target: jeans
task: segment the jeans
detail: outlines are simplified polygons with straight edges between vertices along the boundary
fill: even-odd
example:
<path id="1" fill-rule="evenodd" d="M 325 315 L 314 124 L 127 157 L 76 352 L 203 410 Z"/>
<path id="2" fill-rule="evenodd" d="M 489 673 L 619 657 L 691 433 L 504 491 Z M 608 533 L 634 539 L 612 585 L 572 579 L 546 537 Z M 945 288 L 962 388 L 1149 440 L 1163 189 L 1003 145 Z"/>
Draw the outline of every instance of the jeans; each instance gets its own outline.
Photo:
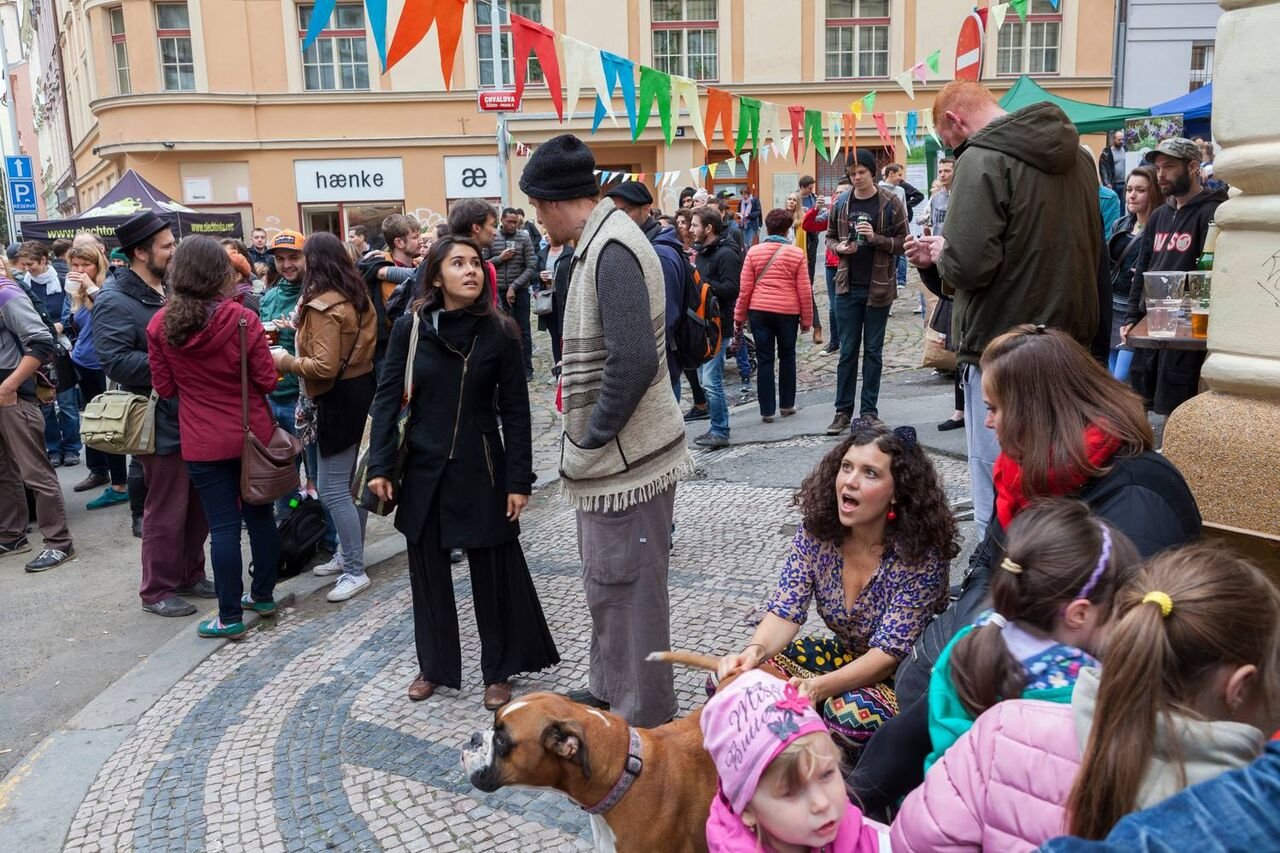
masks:
<path id="1" fill-rule="evenodd" d="M 730 340 L 725 340 L 718 354 L 699 368 L 699 379 L 709 407 L 710 417 L 709 433 L 727 438 L 730 433 L 728 408 L 726 396 L 724 392 L 723 373 L 726 354 Z"/>
<path id="2" fill-rule="evenodd" d="M 1117 348 L 1109 351 L 1108 369 L 1114 378 L 1123 383 L 1127 383 L 1133 359 L 1133 351 L 1128 349 L 1121 349 Z"/>
<path id="3" fill-rule="evenodd" d="M 839 326 L 836 311 L 836 267 L 826 266 L 825 270 L 828 301 L 829 326 L 828 345 L 833 350 L 840 349 L 839 336 Z"/>
<path id="4" fill-rule="evenodd" d="M 744 337 L 740 342 L 738 348 L 733 354 L 737 364 L 741 380 L 744 386 L 746 386 L 751 376 L 751 370 L 748 346 Z"/>
<path id="5" fill-rule="evenodd" d="M 981 542 L 992 517 L 994 508 L 993 465 L 1001 450 L 994 431 L 986 426 L 986 410 L 981 385 L 981 372 L 977 365 L 961 365 L 959 369 L 964 371 L 966 436 L 972 500 L 977 541 Z"/>
<path id="6" fill-rule="evenodd" d="M 320 500 L 331 515 L 337 530 L 345 574 L 359 577 L 365 574 L 363 550 L 367 512 L 356 507 L 350 494 L 350 485 L 354 472 L 359 442 L 337 454 L 319 456 L 318 489 Z"/>
<path id="7" fill-rule="evenodd" d="M 901 287 L 905 286 L 907 278 L 907 263 L 905 255 L 897 255 L 896 260 L 897 286 Z"/>
<path id="8" fill-rule="evenodd" d="M 771 416 L 777 414 L 775 391 L 774 362 L 776 353 L 778 364 L 778 384 L 777 395 L 784 410 L 795 408 L 796 386 L 796 346 L 800 320 L 799 316 L 752 310 L 747 312 L 756 346 L 758 369 L 757 380 L 759 407 L 762 416 Z"/>
<path id="9" fill-rule="evenodd" d="M 73 387 L 57 394 L 56 404 L 46 404 L 42 406 L 45 426 L 44 431 L 46 449 L 49 454 L 79 455 L 82 447 L 79 435 L 80 429 L 80 399 L 78 387 Z"/>
<path id="10" fill-rule="evenodd" d="M 744 246 L 747 250 L 754 245 L 759 232 L 759 226 L 752 224 L 747 224 L 744 229 Z"/>
<path id="11" fill-rule="evenodd" d="M 241 463 L 239 458 L 212 462 L 186 462 L 188 472 L 206 514 L 210 534 L 214 581 L 219 603 L 219 617 L 223 624 L 242 622 L 243 566 L 240 531 L 242 519 L 248 532 L 253 560 L 252 596 L 255 601 L 273 601 L 279 556 L 279 541 L 271 505 L 249 505 L 241 501 L 239 486 Z"/>
<path id="12" fill-rule="evenodd" d="M 532 344 L 530 320 L 531 310 L 531 300 L 529 288 L 525 287 L 516 289 L 516 298 L 514 304 L 507 303 L 507 290 L 499 290 L 499 305 L 502 311 L 515 319 L 521 332 L 525 371 L 527 375 L 531 375 L 533 371 L 532 360 Z"/>
<path id="13" fill-rule="evenodd" d="M 837 378 L 835 408 L 837 412 L 852 415 L 854 407 L 854 393 L 857 382 L 859 347 L 863 349 L 862 386 L 859 414 L 863 416 L 878 416 L 878 398 L 883 364 L 882 353 L 890 307 L 868 307 L 868 288 L 853 288 L 848 293 L 836 295 L 836 316 L 842 332 Z"/>

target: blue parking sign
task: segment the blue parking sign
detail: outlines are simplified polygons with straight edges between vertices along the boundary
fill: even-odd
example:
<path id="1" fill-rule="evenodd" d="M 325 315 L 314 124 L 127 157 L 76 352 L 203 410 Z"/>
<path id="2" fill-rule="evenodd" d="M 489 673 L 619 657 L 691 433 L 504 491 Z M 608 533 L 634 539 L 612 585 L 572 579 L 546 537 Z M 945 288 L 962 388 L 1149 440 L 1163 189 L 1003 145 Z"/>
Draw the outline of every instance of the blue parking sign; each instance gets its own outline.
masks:
<path id="1" fill-rule="evenodd" d="M 13 213 L 17 214 L 38 212 L 38 200 L 34 180 L 28 179 L 9 179 L 9 186 L 10 206 Z"/>
<path id="2" fill-rule="evenodd" d="M 33 179 L 34 176 L 31 156 L 4 156 L 5 163 L 6 177 L 12 180 Z"/>

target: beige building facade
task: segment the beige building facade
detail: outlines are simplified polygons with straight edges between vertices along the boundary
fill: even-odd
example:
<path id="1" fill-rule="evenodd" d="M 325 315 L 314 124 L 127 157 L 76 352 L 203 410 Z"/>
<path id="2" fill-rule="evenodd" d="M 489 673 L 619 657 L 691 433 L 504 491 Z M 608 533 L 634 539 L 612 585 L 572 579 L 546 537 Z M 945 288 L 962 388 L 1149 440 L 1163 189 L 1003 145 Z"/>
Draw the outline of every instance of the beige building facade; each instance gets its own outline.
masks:
<path id="1" fill-rule="evenodd" d="M 952 76 L 957 35 L 972 5 L 966 0 L 534 0 L 474 0 L 467 4 L 463 34 L 453 69 L 453 91 L 445 91 L 434 31 L 388 74 L 380 74 L 376 49 L 361 2 L 340 3 L 315 47 L 300 50 L 312 5 L 291 0 L 84 0 L 59 3 L 78 209 L 90 208 L 126 169 L 133 168 L 176 199 L 197 209 L 242 212 L 246 226 L 341 231 L 359 222 L 375 226 L 388 212 L 407 211 L 428 222 L 444 217 L 453 199 L 470 195 L 505 197 L 498 176 L 497 118 L 477 109 L 478 92 L 512 87 L 506 8 L 566 35 L 637 62 L 755 98 L 825 110 L 846 110 L 853 99 L 877 91 L 876 111 L 927 109 L 936 90 Z M 1026 23 L 1011 14 L 1000 33 L 988 28 L 983 81 L 1001 93 L 1023 72 L 1064 96 L 1106 104 L 1111 89 L 1114 0 L 1034 0 Z M 590 140 L 601 169 L 646 173 L 684 169 L 730 157 L 717 135 L 709 152 L 693 137 L 688 112 L 680 113 L 675 144 L 664 145 L 656 116 L 637 141 L 606 120 Z M 801 174 L 818 175 L 820 189 L 833 185 L 838 169 L 811 152 L 804 160 L 770 158 L 708 181 L 714 188 L 756 186 L 765 201 L 779 203 Z M 588 136 L 592 101 L 585 90 L 576 114 L 560 124 L 535 66 L 520 111 L 507 114 L 509 134 L 531 147 L 566 129 Z M 908 98 L 892 78 L 936 50 L 942 53 L 942 71 Z M 516 183 L 526 158 L 511 154 L 505 198 L 525 208 Z M 879 146 L 873 123 L 866 116 L 859 129 L 859 145 Z M 390 0 L 391 31 L 403 3 Z"/>

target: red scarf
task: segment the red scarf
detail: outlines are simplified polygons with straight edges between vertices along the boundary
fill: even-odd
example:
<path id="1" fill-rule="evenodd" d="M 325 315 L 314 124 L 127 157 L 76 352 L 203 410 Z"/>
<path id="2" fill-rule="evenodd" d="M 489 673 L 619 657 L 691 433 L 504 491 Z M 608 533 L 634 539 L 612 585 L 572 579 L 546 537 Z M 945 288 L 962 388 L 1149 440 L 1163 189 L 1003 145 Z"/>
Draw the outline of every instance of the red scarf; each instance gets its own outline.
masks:
<path id="1" fill-rule="evenodd" d="M 1080 488 L 1089 478 L 1082 472 L 1055 471 L 1050 473 L 1047 495 L 1028 496 L 1024 493 L 1022 470 L 1018 463 L 1002 452 L 994 463 L 993 478 L 996 491 L 996 512 L 1002 527 L 1006 530 L 1017 515 L 1030 504 L 1034 497 L 1060 496 L 1069 494 Z M 1085 431 L 1086 455 L 1091 465 L 1098 467 L 1104 466 L 1121 446 L 1121 440 L 1105 432 L 1095 424 L 1090 424 Z"/>

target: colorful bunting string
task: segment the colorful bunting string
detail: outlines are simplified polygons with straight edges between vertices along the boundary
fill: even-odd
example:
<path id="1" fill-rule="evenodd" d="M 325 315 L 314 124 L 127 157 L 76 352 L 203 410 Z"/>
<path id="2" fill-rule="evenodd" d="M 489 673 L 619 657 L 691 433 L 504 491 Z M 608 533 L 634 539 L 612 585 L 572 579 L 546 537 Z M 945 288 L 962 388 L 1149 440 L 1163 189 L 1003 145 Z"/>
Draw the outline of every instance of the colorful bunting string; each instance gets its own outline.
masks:
<path id="1" fill-rule="evenodd" d="M 565 78 L 568 97 L 568 113 L 571 117 L 575 113 L 581 90 L 584 86 L 588 86 L 594 90 L 597 104 L 602 106 L 616 127 L 617 121 L 613 111 L 612 98 L 605 77 L 604 65 L 598 48 L 567 36 L 562 36 L 561 41 L 565 58 Z"/>
<path id="2" fill-rule="evenodd" d="M 388 71 L 421 42 L 434 23 L 441 60 L 441 68 L 446 90 L 451 89 L 451 81 L 456 53 L 462 30 L 466 0 L 406 0 L 385 61 L 385 67 Z"/>

